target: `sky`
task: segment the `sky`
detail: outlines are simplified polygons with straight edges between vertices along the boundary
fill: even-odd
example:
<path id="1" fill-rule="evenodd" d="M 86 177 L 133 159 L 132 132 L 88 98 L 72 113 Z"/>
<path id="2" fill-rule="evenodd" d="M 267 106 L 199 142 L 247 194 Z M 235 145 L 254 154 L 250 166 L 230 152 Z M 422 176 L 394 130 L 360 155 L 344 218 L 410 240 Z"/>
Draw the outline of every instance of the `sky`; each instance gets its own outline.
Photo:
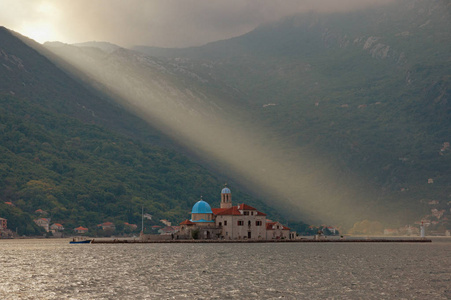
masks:
<path id="1" fill-rule="evenodd" d="M 91 41 L 106 41 L 125 47 L 140 45 L 163 47 L 182 47 L 197 46 L 210 42 L 241 35 L 265 23 L 271 22 L 296 13 L 312 11 L 327 12 L 334 12 L 354 10 L 369 6 L 386 3 L 393 0 L 229 0 L 225 1 L 211 0 L 75 0 L 0 0 L 0 25 L 16 31 L 41 43 L 48 41 L 58 41 L 66 43 L 75 43 Z"/>

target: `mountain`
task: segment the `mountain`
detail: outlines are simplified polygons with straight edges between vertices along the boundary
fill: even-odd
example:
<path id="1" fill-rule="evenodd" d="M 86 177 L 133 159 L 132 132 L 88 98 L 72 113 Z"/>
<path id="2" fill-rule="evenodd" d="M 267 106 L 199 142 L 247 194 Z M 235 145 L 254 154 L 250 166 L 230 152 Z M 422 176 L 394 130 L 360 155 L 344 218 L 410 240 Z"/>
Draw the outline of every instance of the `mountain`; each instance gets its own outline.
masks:
<path id="1" fill-rule="evenodd" d="M 450 81 L 450 4 L 445 1 L 408 1 L 400 0 L 368 9 L 344 13 L 325 14 L 313 13 L 298 15 L 260 27 L 242 36 L 187 49 L 160 49 L 140 46 L 132 49 L 143 54 L 124 49 L 106 53 L 92 43 L 89 50 L 66 45 L 58 48 L 48 44 L 49 49 L 80 69 L 104 91 L 119 95 L 120 101 L 138 114 L 149 122 L 174 139 L 188 141 L 182 143 L 185 148 L 203 158 L 205 163 L 245 182 L 251 191 L 270 202 L 275 198 L 287 212 L 307 218 L 315 213 L 321 214 L 317 219 L 345 224 L 366 218 L 379 219 L 389 223 L 413 222 L 429 212 L 431 207 L 426 204 L 435 199 L 446 206 L 451 193 L 451 157 L 448 145 L 451 134 Z M 174 116 L 174 122 L 153 119 L 160 114 Z M 120 70 L 127 80 L 114 78 L 111 74 Z M 190 126 L 177 127 L 181 119 Z M 202 128 L 212 128 L 206 134 Z M 242 135 L 237 138 L 228 132 Z M 219 153 L 224 148 L 228 154 Z M 244 156 L 249 151 L 254 156 Z"/>
<path id="2" fill-rule="evenodd" d="M 240 188 L 261 199 L 291 219 L 334 224 L 350 228 L 354 223 L 364 220 L 379 221 L 391 226 L 410 224 L 424 217 L 438 222 L 446 228 L 451 194 L 451 151 L 449 145 L 451 133 L 450 74 L 450 4 L 446 1 L 411 1 L 399 0 L 368 9 L 344 13 L 325 14 L 313 13 L 297 15 L 258 28 L 242 36 L 187 49 L 160 49 L 141 46 L 129 49 L 93 42 L 83 45 L 48 43 L 38 51 L 76 80 L 78 85 L 116 108 L 125 108 L 130 113 L 139 117 L 143 128 L 150 125 L 150 136 L 143 142 L 164 140 L 216 173 L 236 180 Z M 114 131 L 124 133 L 126 126 L 118 125 Z"/>
<path id="3" fill-rule="evenodd" d="M 92 42 L 78 43 L 72 45 L 79 47 L 98 48 L 105 52 L 110 53 L 111 53 L 119 49 L 120 47 L 114 44 L 106 42 L 102 42 L 90 41 Z"/>
<path id="4" fill-rule="evenodd" d="M 0 216 L 8 220 L 8 228 L 17 229 L 19 234 L 37 234 L 41 231 L 31 220 L 42 215 L 34 212 L 41 208 L 52 221 L 63 224 L 68 232 L 81 225 L 90 228 L 92 233 L 100 222 L 112 221 L 121 226 L 124 222 L 139 224 L 141 219 L 141 208 L 154 216 L 153 225 L 163 218 L 176 222 L 186 219 L 193 204 L 202 195 L 213 204 L 219 200 L 219 192 L 225 179 L 215 175 L 178 152 L 162 134 L 112 101 L 109 97 L 88 87 L 67 74 L 41 54 L 52 55 L 39 45 L 2 27 L 0 31 L 0 170 Z M 262 208 L 261 203 L 235 188 L 234 197 Z M 13 205 L 3 203 L 10 201 Z"/>
<path id="5" fill-rule="evenodd" d="M 239 102 L 243 110 L 251 111 L 255 119 L 273 129 L 285 140 L 294 141 L 301 148 L 313 149 L 323 157 L 328 158 L 342 176 L 353 178 L 342 183 L 360 191 L 363 206 L 372 202 L 385 206 L 397 203 L 402 207 L 400 216 L 415 212 L 417 218 L 430 212 L 431 207 L 424 203 L 438 200 L 446 211 L 451 197 L 451 152 L 449 146 L 451 135 L 451 113 L 450 90 L 451 4 L 447 1 L 406 1 L 402 0 L 364 10 L 345 13 L 324 14 L 312 13 L 294 16 L 256 29 L 242 36 L 189 49 L 162 49 L 140 46 L 133 49 L 179 67 L 183 72 L 191 72 L 204 79 L 217 95 L 227 94 Z"/>

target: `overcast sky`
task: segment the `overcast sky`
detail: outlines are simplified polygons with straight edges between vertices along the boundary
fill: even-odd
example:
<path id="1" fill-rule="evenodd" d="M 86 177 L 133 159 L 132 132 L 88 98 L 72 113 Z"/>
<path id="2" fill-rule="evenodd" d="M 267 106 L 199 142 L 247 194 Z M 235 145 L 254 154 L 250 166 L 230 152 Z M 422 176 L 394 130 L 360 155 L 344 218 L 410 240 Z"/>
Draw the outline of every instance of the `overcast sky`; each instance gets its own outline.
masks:
<path id="1" fill-rule="evenodd" d="M 0 0 L 0 25 L 16 31 L 40 42 L 51 41 L 59 41 L 70 43 L 93 41 L 107 41 L 123 46 L 144 45 L 164 47 L 179 47 L 194 46 L 243 34 L 263 23 L 270 22 L 295 13 L 313 10 L 325 12 L 355 10 L 366 6 L 383 4 L 392 0 L 226 0 L 63 0 Z"/>

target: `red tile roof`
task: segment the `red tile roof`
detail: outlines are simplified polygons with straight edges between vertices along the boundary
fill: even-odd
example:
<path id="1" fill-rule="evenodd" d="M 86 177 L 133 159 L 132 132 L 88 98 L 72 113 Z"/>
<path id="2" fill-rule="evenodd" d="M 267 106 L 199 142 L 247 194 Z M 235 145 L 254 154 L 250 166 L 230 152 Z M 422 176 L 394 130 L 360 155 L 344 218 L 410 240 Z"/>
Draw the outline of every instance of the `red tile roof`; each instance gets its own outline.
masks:
<path id="1" fill-rule="evenodd" d="M 58 223 L 57 223 L 52 224 L 59 227 L 63 227 L 64 226 Z"/>
<path id="2" fill-rule="evenodd" d="M 194 225 L 195 223 L 190 221 L 187 219 L 181 223 L 179 224 L 182 225 Z"/>
<path id="3" fill-rule="evenodd" d="M 217 212 L 216 215 L 241 215 L 241 214 L 237 208 L 238 207 L 234 206 L 233 207 L 225 209 L 221 209 L 223 210 Z"/>
<path id="4" fill-rule="evenodd" d="M 278 223 L 278 224 L 282 226 L 282 228 L 280 229 L 285 230 L 290 230 L 290 228 L 286 227 L 281 224 L 277 222 L 268 222 L 270 223 L 266 223 L 266 230 L 271 230 L 273 229 L 272 226 Z"/>
<path id="5" fill-rule="evenodd" d="M 267 215 L 263 213 L 258 211 L 254 208 L 248 205 L 244 204 L 239 204 L 238 206 L 234 206 L 230 208 L 212 208 L 212 210 L 213 214 L 218 215 L 242 215 L 240 212 L 240 210 L 250 210 L 257 211 L 257 215 L 260 216 L 265 216 Z"/>
<path id="6" fill-rule="evenodd" d="M 222 212 L 227 210 L 230 208 L 211 208 L 213 213 L 213 214 L 217 215 Z"/>
<path id="7" fill-rule="evenodd" d="M 89 229 L 81 226 L 74 229 L 77 230 L 83 230 L 87 231 Z"/>
<path id="8" fill-rule="evenodd" d="M 250 206 L 243 203 L 241 205 L 240 203 L 237 207 L 239 208 L 237 209 L 244 210 L 256 210 L 256 209 Z"/>

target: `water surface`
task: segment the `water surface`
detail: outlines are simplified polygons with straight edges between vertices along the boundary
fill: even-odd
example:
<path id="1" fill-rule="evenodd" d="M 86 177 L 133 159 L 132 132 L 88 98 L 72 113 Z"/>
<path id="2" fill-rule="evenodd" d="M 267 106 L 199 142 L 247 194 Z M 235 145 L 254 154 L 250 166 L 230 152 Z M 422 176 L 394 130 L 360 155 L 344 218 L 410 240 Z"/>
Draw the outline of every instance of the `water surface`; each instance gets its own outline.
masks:
<path id="1" fill-rule="evenodd" d="M 0 299 L 451 299 L 451 239 L 435 240 L 431 243 L 309 243 L 221 244 L 88 244 L 70 245 L 68 240 L 0 240 Z"/>

